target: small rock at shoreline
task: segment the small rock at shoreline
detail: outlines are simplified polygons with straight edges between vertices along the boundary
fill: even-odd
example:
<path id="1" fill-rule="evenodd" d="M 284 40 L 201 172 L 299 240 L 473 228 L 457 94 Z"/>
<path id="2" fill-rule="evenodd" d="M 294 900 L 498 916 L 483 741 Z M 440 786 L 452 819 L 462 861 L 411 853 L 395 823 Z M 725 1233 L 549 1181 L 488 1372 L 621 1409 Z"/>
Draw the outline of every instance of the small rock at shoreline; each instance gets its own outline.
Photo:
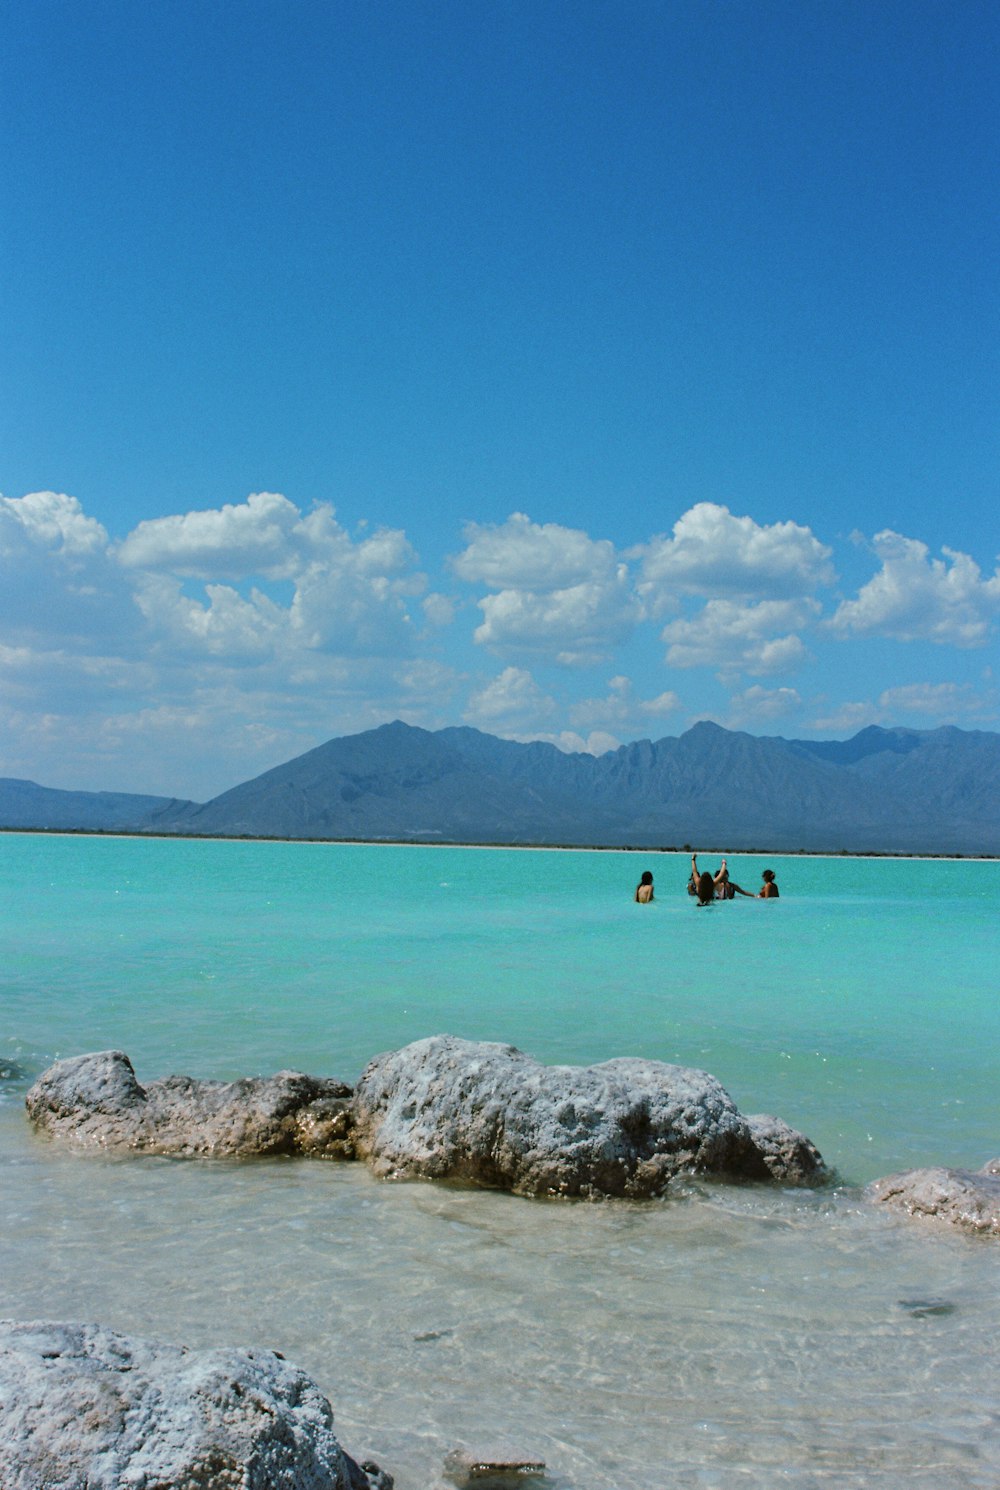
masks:
<path id="1" fill-rule="evenodd" d="M 39 1077 L 27 1094 L 25 1107 L 37 1128 L 81 1146 L 136 1150 L 165 1155 L 251 1155 L 298 1154 L 334 1158 L 353 1158 L 349 1085 L 287 1071 L 265 1078 L 247 1078 L 227 1083 L 173 1075 L 141 1087 L 128 1057 L 122 1051 L 107 1051 L 60 1060 Z"/>
<path id="2" fill-rule="evenodd" d="M 5 1490 L 39 1490 L 39 1486 L 86 1486 L 93 1490 L 116 1490 L 125 1484 L 189 1490 L 208 1485 L 214 1490 L 273 1490 L 280 1485 L 298 1490 L 392 1490 L 393 1479 L 369 1461 L 362 1466 L 345 1453 L 334 1434 L 332 1408 L 314 1381 L 274 1352 L 264 1350 L 192 1349 L 127 1336 L 94 1324 L 1 1321 L 0 1330 L 0 1482 Z"/>
<path id="3" fill-rule="evenodd" d="M 746 1116 L 746 1122 L 771 1178 L 789 1185 L 804 1186 L 816 1183 L 825 1173 L 824 1163 L 818 1150 L 810 1140 L 780 1119 L 765 1113 Z"/>
<path id="4" fill-rule="evenodd" d="M 520 1486 L 529 1487 L 544 1477 L 546 1467 L 544 1461 L 505 1446 L 493 1446 L 472 1450 L 461 1448 L 453 1449 L 445 1456 L 443 1469 L 446 1479 L 459 1490 L 516 1490 Z"/>
<path id="5" fill-rule="evenodd" d="M 1000 1238 L 1000 1160 L 993 1160 L 978 1171 L 941 1167 L 915 1169 L 876 1180 L 866 1188 L 865 1195 L 874 1202 L 904 1211 L 907 1215 L 945 1222 L 976 1235 Z"/>

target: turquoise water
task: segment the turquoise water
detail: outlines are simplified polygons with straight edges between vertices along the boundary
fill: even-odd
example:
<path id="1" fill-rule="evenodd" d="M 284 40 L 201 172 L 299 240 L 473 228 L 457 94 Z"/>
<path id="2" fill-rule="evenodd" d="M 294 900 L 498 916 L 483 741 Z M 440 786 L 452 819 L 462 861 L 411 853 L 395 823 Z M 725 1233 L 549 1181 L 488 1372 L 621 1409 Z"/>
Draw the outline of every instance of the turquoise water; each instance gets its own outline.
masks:
<path id="1" fill-rule="evenodd" d="M 348 1448 L 381 1456 L 403 1490 L 432 1485 L 446 1448 L 502 1433 L 545 1455 L 561 1490 L 647 1490 L 651 1486 L 1000 1485 L 997 1376 L 999 1248 L 901 1222 L 863 1206 L 856 1187 L 874 1175 L 928 1162 L 978 1165 L 999 1152 L 1000 1004 L 996 994 L 998 863 L 735 857 L 730 872 L 748 890 L 770 863 L 783 890 L 780 902 L 740 900 L 698 911 L 684 892 L 688 865 L 683 856 L 0 835 L 0 1060 L 17 1060 L 31 1077 L 59 1056 L 114 1046 L 129 1052 L 141 1080 L 176 1071 L 223 1078 L 292 1067 L 353 1080 L 371 1054 L 435 1031 L 512 1042 L 548 1062 L 586 1063 L 629 1053 L 697 1065 L 717 1075 L 745 1111 L 773 1111 L 811 1135 L 841 1181 L 818 1194 L 692 1185 L 654 1205 L 556 1205 L 436 1187 L 379 1185 L 358 1167 L 288 1162 L 243 1164 L 77 1158 L 35 1139 L 22 1116 L 24 1081 L 4 1082 L 0 1110 L 0 1313 L 89 1319 L 186 1342 L 270 1343 L 314 1373 L 330 1395 Z M 945 1296 L 948 1314 L 913 1317 L 900 1300 Z M 644 867 L 655 871 L 657 901 L 636 907 L 631 890 Z"/>

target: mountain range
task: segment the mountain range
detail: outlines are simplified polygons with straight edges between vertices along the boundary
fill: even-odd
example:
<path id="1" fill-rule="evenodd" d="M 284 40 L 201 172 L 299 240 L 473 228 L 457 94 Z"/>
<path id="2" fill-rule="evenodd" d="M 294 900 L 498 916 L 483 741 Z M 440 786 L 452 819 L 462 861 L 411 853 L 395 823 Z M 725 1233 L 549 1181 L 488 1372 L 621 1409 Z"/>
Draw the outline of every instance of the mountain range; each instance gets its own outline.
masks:
<path id="1" fill-rule="evenodd" d="M 965 854 L 1000 854 L 1000 734 L 945 727 L 929 731 L 868 727 L 847 741 L 813 741 L 754 736 L 702 721 L 677 738 L 634 742 L 601 756 L 563 753 L 549 743 L 517 743 L 462 726 L 429 731 L 398 722 L 333 740 L 203 803 L 125 793 L 65 791 L 0 777 L 0 827 L 217 836 L 662 847 Z"/>

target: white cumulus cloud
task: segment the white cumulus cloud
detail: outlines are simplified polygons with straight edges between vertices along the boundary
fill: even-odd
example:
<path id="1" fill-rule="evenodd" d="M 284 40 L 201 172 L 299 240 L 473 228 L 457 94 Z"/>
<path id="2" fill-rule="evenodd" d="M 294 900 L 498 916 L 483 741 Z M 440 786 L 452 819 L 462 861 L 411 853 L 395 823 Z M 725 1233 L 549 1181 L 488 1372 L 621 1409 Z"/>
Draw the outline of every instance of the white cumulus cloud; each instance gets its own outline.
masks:
<path id="1" fill-rule="evenodd" d="M 505 735 L 509 730 L 529 728 L 552 715 L 556 707 L 555 701 L 541 689 L 529 671 L 509 665 L 488 684 L 470 695 L 463 717 L 467 723 L 489 731 L 498 730 Z"/>
<path id="2" fill-rule="evenodd" d="M 88 647 L 94 643 L 104 647 L 113 636 L 122 636 L 127 651 L 135 649 L 136 614 L 130 588 L 110 556 L 109 536 L 102 525 L 85 514 L 77 498 L 44 490 L 14 499 L 0 497 L 0 622 L 9 638 L 32 643 Z"/>
<path id="3" fill-rule="evenodd" d="M 272 578 L 286 577 L 301 561 L 302 538 L 309 550 L 316 542 L 306 534 L 299 509 L 280 493 L 252 493 L 243 504 L 226 504 L 217 509 L 191 511 L 141 522 L 118 547 L 118 559 L 127 568 L 166 572 L 205 579 L 238 578 L 251 574 Z"/>
<path id="4" fill-rule="evenodd" d="M 474 634 L 475 641 L 502 654 L 506 652 L 536 653 L 565 666 L 584 666 L 600 660 L 629 633 L 638 614 L 624 564 L 611 575 L 565 588 L 542 593 L 524 590 L 506 590 L 485 597 L 478 603 L 485 618 Z"/>
<path id="5" fill-rule="evenodd" d="M 483 582 L 492 589 L 546 591 L 570 588 L 615 571 L 615 549 L 608 540 L 593 540 L 585 532 L 554 524 L 537 524 L 521 513 L 514 513 L 501 525 L 467 524 L 464 530 L 466 548 L 451 561 L 455 574 L 468 582 Z"/>
<path id="6" fill-rule="evenodd" d="M 622 674 L 609 678 L 607 696 L 583 699 L 571 707 L 569 716 L 572 723 L 593 733 L 598 728 L 613 728 L 616 733 L 616 745 L 620 736 L 631 737 L 648 733 L 652 722 L 663 719 L 679 710 L 682 703 L 675 692 L 668 690 L 646 700 L 637 696 L 631 680 Z"/>
<path id="7" fill-rule="evenodd" d="M 661 534 L 633 552 L 641 561 L 639 592 L 656 614 L 674 607 L 678 595 L 690 594 L 714 597 L 783 599 L 807 595 L 834 582 L 829 549 L 814 536 L 810 529 L 790 521 L 761 526 L 748 516 L 735 516 L 723 505 L 702 501 L 685 512 L 674 525 L 671 538 Z"/>
<path id="8" fill-rule="evenodd" d="M 669 622 L 661 634 L 668 645 L 667 663 L 678 668 L 713 667 L 725 676 L 746 673 L 752 676 L 770 675 L 791 670 L 807 660 L 808 652 L 796 632 L 813 622 L 820 609 L 818 602 L 808 598 L 795 600 L 775 600 L 749 604 L 719 599 L 710 601 L 696 616 Z"/>
<path id="9" fill-rule="evenodd" d="M 731 728 L 743 729 L 750 725 L 754 725 L 792 718 L 800 714 L 803 704 L 802 698 L 795 688 L 787 687 L 769 689 L 758 684 L 732 696 L 727 724 Z"/>
<path id="10" fill-rule="evenodd" d="M 621 742 L 614 736 L 602 731 L 591 731 L 586 737 L 570 729 L 557 732 L 540 732 L 518 735 L 511 735 L 507 737 L 523 743 L 533 743 L 537 742 L 551 744 L 564 753 L 577 753 L 599 756 L 619 748 Z"/>
<path id="11" fill-rule="evenodd" d="M 483 583 L 494 590 L 478 602 L 484 618 L 474 634 L 475 641 L 502 656 L 537 655 L 566 666 L 584 666 L 602 658 L 629 633 L 641 614 L 626 564 L 618 559 L 611 543 L 556 524 L 534 524 L 525 514 L 515 513 L 503 525 L 466 525 L 467 548 L 450 562 L 455 573 L 463 580 Z"/>
<path id="12" fill-rule="evenodd" d="M 64 494 L 40 490 L 15 499 L 0 497 L 0 558 L 21 557 L 28 548 L 44 549 L 63 558 L 90 555 L 104 551 L 108 544 L 108 534 L 99 522 L 85 514 L 78 499 Z"/>
<path id="13" fill-rule="evenodd" d="M 851 636 L 882 636 L 906 642 L 923 640 L 965 648 L 985 644 L 1000 609 L 1000 568 L 988 579 L 983 579 L 980 568 L 969 555 L 943 547 L 944 559 L 932 558 L 928 545 L 886 529 L 876 534 L 871 544 L 882 565 L 877 574 L 860 590 L 856 599 L 842 602 L 828 624 L 841 639 Z"/>

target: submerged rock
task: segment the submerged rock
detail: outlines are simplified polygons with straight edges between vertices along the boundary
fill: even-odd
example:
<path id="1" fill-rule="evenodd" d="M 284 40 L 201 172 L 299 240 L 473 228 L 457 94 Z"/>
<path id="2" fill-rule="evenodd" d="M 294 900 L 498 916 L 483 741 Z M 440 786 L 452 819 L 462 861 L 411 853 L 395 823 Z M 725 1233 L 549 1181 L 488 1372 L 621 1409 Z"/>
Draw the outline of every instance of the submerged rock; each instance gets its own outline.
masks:
<path id="1" fill-rule="evenodd" d="M 675 1175 L 689 1172 L 800 1184 L 825 1178 L 823 1162 L 814 1146 L 774 1118 L 744 1118 L 719 1082 L 705 1071 L 641 1059 L 620 1058 L 591 1067 L 546 1067 L 511 1046 L 435 1036 L 378 1057 L 369 1064 L 356 1087 L 354 1105 L 356 1151 L 380 1176 L 448 1179 L 537 1195 L 645 1197 L 662 1193 Z"/>
<path id="2" fill-rule="evenodd" d="M 351 1088 L 342 1082 L 320 1079 L 287 1070 L 266 1078 L 248 1078 L 226 1083 L 173 1075 L 141 1087 L 128 1057 L 122 1051 L 109 1051 L 60 1060 L 45 1072 L 30 1089 L 25 1100 L 29 1116 L 39 1129 L 82 1146 L 131 1149 L 161 1154 L 222 1155 L 302 1154 L 339 1158 L 353 1158 L 350 1106 Z"/>
<path id="3" fill-rule="evenodd" d="M 344 1452 L 334 1434 L 331 1405 L 312 1379 L 271 1351 L 226 1349 L 196 1350 L 129 1337 L 93 1324 L 23 1323 L 0 1322 L 0 1481 L 4 1490 L 38 1490 L 42 1486 L 114 1490 L 126 1485 L 172 1490 L 391 1490 L 393 1479 L 371 1464 L 363 1468 Z"/>
<path id="4" fill-rule="evenodd" d="M 529 1490 L 533 1483 L 536 1488 L 545 1476 L 546 1467 L 544 1461 L 507 1446 L 492 1445 L 478 1450 L 453 1449 L 445 1456 L 443 1468 L 446 1479 L 459 1490 L 516 1490 L 520 1487 Z"/>
<path id="5" fill-rule="evenodd" d="M 930 1218 L 948 1223 L 975 1234 L 1000 1238 L 1000 1161 L 994 1160 L 978 1171 L 940 1167 L 917 1169 L 885 1177 L 870 1183 L 865 1192 L 869 1200 L 901 1210 L 912 1216 Z"/>

